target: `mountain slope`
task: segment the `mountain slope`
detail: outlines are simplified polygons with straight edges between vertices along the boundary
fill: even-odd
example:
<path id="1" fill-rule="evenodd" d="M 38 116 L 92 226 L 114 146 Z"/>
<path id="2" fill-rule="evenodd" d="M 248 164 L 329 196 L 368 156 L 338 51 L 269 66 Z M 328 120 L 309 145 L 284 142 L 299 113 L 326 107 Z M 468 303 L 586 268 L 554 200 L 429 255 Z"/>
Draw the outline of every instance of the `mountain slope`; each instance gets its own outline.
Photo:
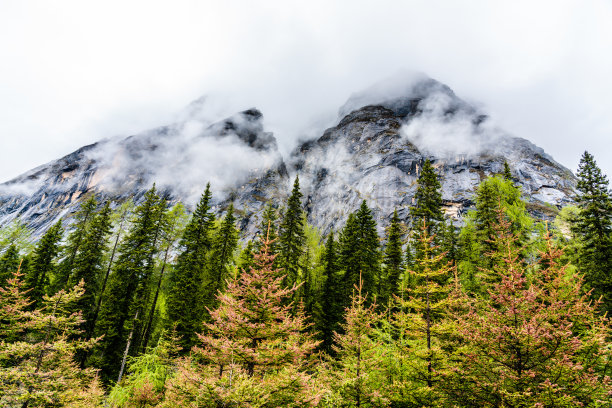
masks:
<path id="1" fill-rule="evenodd" d="M 505 159 L 509 164 L 517 183 L 521 185 L 532 212 L 541 217 L 552 215 L 557 208 L 570 202 L 576 182 L 572 173 L 528 141 L 510 136 L 493 126 L 485 115 L 455 95 L 450 88 L 421 74 L 412 74 L 382 82 L 352 97 L 340 108 L 338 123 L 316 139 L 301 144 L 284 160 L 279 153 L 274 136 L 264 129 L 263 115 L 255 108 L 211 124 L 198 118 L 199 100 L 189 108 L 192 112 L 179 122 L 123 139 L 109 139 L 80 149 L 60 159 L 35 169 L 0 186 L 0 225 L 19 217 L 41 232 L 57 218 L 72 213 L 87 195 L 94 193 L 118 202 L 132 196 L 138 199 L 154 183 L 172 199 L 194 204 L 207 181 L 211 182 L 217 202 L 217 211 L 221 212 L 230 201 L 234 201 L 241 217 L 241 228 L 252 234 L 256 232 L 257 217 L 266 201 L 281 203 L 286 197 L 295 174 L 299 174 L 309 221 L 325 232 L 342 224 L 350 212 L 355 210 L 364 198 L 372 208 L 381 228 L 385 226 L 395 207 L 404 218 L 413 200 L 419 168 L 427 157 L 432 160 L 441 177 L 446 211 L 458 220 L 471 206 L 474 189 L 483 178 L 502 171 Z"/>

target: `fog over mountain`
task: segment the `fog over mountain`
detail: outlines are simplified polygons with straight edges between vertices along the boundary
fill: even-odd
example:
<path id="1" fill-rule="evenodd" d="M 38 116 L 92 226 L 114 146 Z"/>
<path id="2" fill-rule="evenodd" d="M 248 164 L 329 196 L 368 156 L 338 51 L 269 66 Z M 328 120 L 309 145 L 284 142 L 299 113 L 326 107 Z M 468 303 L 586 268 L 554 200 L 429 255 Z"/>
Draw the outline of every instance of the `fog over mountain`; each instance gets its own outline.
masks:
<path id="1" fill-rule="evenodd" d="M 404 71 L 352 95 L 339 109 L 335 121 L 326 129 L 318 131 L 316 126 L 304 128 L 302 139 L 290 154 L 283 154 L 277 144 L 277 137 L 265 128 L 264 113 L 253 107 L 223 118 L 215 117 L 215 102 L 205 96 L 188 105 L 173 123 L 126 137 L 109 138 L 84 147 L 62 158 L 34 169 L 0 186 L 0 224 L 20 217 L 40 232 L 56 220 L 73 212 L 84 198 L 94 193 L 117 204 L 134 195 L 138 200 L 153 183 L 172 201 L 180 200 L 192 207 L 207 182 L 211 183 L 217 212 L 221 213 L 231 200 L 237 208 L 242 229 L 255 234 L 258 216 L 267 200 L 279 206 L 289 193 L 294 177 L 299 175 L 310 222 L 326 232 L 345 221 L 347 215 L 365 199 L 383 228 L 395 208 L 405 219 L 414 196 L 419 169 L 426 157 L 432 160 L 441 178 L 446 212 L 458 222 L 472 205 L 473 190 L 484 177 L 501 172 L 505 159 L 509 163 L 516 181 L 521 185 L 532 212 L 541 217 L 552 217 L 558 207 L 571 201 L 575 181 L 572 173 L 530 142 L 507 134 L 480 110 L 456 96 L 450 88 L 422 73 Z"/>

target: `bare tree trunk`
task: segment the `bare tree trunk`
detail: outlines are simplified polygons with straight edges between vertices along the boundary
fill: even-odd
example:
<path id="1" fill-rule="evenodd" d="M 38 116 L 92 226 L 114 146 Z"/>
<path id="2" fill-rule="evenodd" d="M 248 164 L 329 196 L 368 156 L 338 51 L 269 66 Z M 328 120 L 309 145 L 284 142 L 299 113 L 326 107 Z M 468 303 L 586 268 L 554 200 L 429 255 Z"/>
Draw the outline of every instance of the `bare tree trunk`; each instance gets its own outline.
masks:
<path id="1" fill-rule="evenodd" d="M 124 352 L 120 369 L 118 377 L 117 384 L 119 384 L 123 375 L 124 370 L 131 343 L 131 342 L 136 324 L 136 320 L 138 319 L 139 310 L 137 310 L 133 320 L 134 322 L 130 331 L 127 342 L 126 347 Z"/>

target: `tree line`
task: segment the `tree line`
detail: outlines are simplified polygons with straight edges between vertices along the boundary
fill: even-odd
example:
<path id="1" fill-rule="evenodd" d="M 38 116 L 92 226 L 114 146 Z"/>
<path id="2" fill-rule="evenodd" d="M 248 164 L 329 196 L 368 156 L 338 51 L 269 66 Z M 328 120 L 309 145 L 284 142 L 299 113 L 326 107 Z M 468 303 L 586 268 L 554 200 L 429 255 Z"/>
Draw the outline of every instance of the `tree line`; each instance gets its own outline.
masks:
<path id="1" fill-rule="evenodd" d="M 67 232 L 58 221 L 32 247 L 27 238 L 27 229 L 17 223 L 1 230 L 0 238 L 0 405 L 10 407 L 100 406 L 133 407 L 191 406 L 196 407 L 439 407 L 608 406 L 612 403 L 610 323 L 607 315 L 612 308 L 612 202 L 607 179 L 587 151 L 579 165 L 576 205 L 562 208 L 552 224 L 531 217 L 507 163 L 502 173 L 483 180 L 475 192 L 475 210 L 469 212 L 461 229 L 444 216 L 440 181 L 432 164 L 425 160 L 419 172 L 415 202 L 405 220 L 395 210 L 382 237 L 365 199 L 339 230 L 324 236 L 306 221 L 298 177 L 284 206 L 268 203 L 260 217 L 257 236 L 240 246 L 239 213 L 231 203 L 218 220 L 214 215 L 209 184 L 189 217 L 181 202 L 173 205 L 152 186 L 137 206 L 129 201 L 112 209 L 110 203 L 98 203 L 94 195 L 83 203 Z"/>

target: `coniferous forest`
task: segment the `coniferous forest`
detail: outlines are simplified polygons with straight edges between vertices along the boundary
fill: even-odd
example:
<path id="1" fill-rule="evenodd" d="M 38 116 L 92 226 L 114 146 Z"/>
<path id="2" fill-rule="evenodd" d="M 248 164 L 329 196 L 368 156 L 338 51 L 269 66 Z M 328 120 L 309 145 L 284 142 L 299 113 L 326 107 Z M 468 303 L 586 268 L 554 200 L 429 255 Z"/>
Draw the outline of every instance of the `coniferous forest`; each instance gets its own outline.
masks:
<path id="1" fill-rule="evenodd" d="M 0 230 L 0 407 L 595 407 L 612 407 L 612 336 L 609 316 L 612 309 L 612 199 L 607 178 L 587 151 L 580 160 L 575 205 L 560 209 L 554 221 L 532 218 L 509 169 L 482 181 L 474 195 L 475 207 L 460 226 L 444 216 L 440 179 L 429 160 L 420 169 L 415 201 L 404 220 L 395 212 L 386 225 L 378 226 L 366 201 L 336 230 L 325 236 L 307 223 L 298 176 L 285 203 L 268 203 L 259 221 L 258 235 L 250 240 L 238 230 L 240 202 L 229 206 L 218 219 L 214 213 L 212 188 L 208 184 L 191 214 L 152 187 L 139 202 L 103 203 L 92 196 L 85 200 L 69 225 L 58 222 L 34 242 L 25 226 L 16 222 Z"/>

